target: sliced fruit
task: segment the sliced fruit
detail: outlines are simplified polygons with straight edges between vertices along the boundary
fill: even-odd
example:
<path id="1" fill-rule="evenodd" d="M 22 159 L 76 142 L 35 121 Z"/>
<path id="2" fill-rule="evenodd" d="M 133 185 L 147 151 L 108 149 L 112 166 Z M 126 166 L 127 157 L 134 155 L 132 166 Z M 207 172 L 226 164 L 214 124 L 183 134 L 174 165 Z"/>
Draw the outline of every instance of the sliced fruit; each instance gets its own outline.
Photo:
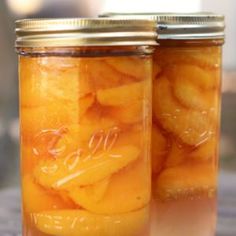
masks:
<path id="1" fill-rule="evenodd" d="M 121 85 L 121 81 L 122 77 L 125 77 L 125 75 L 116 70 L 106 63 L 107 59 L 105 58 L 91 58 L 93 59 L 84 58 L 83 61 L 84 70 L 84 74 L 87 74 L 88 78 L 89 81 L 93 89 L 93 91 L 97 91 L 99 89 L 104 89 L 119 86 Z"/>
<path id="2" fill-rule="evenodd" d="M 71 236 L 76 236 L 80 235 L 87 236 L 125 236 L 135 236 L 141 234 L 146 226 L 148 222 L 148 218 L 149 212 L 148 208 L 144 208 L 137 211 L 132 212 L 124 214 L 108 215 L 98 215 L 82 210 L 74 210 L 52 211 L 48 211 L 37 213 L 33 215 L 34 221 L 36 226 L 40 231 L 50 235 Z"/>
<path id="3" fill-rule="evenodd" d="M 151 186 L 150 179 L 150 175 L 149 164 L 147 160 L 141 159 L 127 167 L 121 170 L 117 173 L 111 176 L 108 186 L 103 196 L 99 201 L 95 200 L 93 194 L 87 191 L 88 187 L 80 188 L 75 188 L 70 192 L 70 196 L 75 203 L 92 212 L 103 214 L 113 214 L 133 211 L 141 208 L 145 206 L 149 203 L 150 199 Z M 96 183 L 92 187 L 97 188 Z"/>
<path id="4" fill-rule="evenodd" d="M 185 161 L 188 156 L 189 150 L 190 148 L 183 145 L 179 143 L 178 142 L 178 141 L 173 139 L 170 145 L 170 150 L 167 156 L 165 163 L 165 167 L 173 167 L 180 164 Z"/>
<path id="5" fill-rule="evenodd" d="M 80 98 L 78 101 L 78 106 L 79 120 L 81 120 L 83 116 L 90 107 L 91 107 L 95 100 L 95 96 L 93 94 L 89 94 L 85 96 Z"/>
<path id="6" fill-rule="evenodd" d="M 203 142 L 210 137 L 213 131 L 214 133 L 215 125 L 211 120 L 211 111 L 200 111 L 190 110 L 184 107 L 176 101 L 173 97 L 171 89 L 171 82 L 164 77 L 160 77 L 160 78 L 154 81 L 153 108 L 154 116 L 160 123 L 165 130 L 172 133 L 176 136 L 180 138 L 184 143 L 191 145 L 197 145 Z"/>
<path id="7" fill-rule="evenodd" d="M 90 126 L 97 126 L 97 128 L 100 124 L 101 128 L 111 127 L 116 125 L 115 121 L 110 118 L 104 108 L 97 104 L 95 104 L 91 107 L 90 107 L 84 115 L 80 122 L 81 125 Z"/>
<path id="8" fill-rule="evenodd" d="M 216 88 L 216 81 L 214 77 L 212 77 L 208 70 L 205 70 L 199 67 L 194 65 L 179 64 L 177 65 L 169 66 L 167 70 L 164 72 L 166 73 L 168 78 L 172 81 L 176 81 L 175 85 L 178 84 L 188 85 L 189 87 L 189 82 L 190 82 L 197 87 L 201 89 L 205 89 L 208 90 Z"/>
<path id="9" fill-rule="evenodd" d="M 198 50 L 195 50 L 194 53 L 191 54 L 192 59 L 196 61 L 200 66 L 205 67 L 212 68 L 216 68 L 220 67 L 221 63 L 221 48 L 219 45 L 218 47 L 214 46 L 212 47 L 206 47 L 198 48 Z"/>
<path id="10" fill-rule="evenodd" d="M 34 142 L 35 138 L 43 133 L 47 132 L 51 130 L 58 130 L 65 126 L 69 124 L 75 124 L 78 122 L 79 118 L 78 104 L 72 104 L 55 103 L 35 108 L 21 108 L 20 120 L 21 122 L 20 124 L 23 142 L 30 143 Z"/>
<path id="11" fill-rule="evenodd" d="M 80 201 L 81 202 L 83 206 L 87 211 L 89 207 L 88 208 L 85 206 L 92 205 L 93 205 L 102 201 L 109 185 L 110 179 L 110 177 L 108 177 L 94 184 L 85 186 L 86 187 L 76 187 L 72 190 L 69 192 L 69 196 L 78 206 Z"/>
<path id="12" fill-rule="evenodd" d="M 191 47 L 187 46 L 189 47 L 179 49 L 179 47 L 164 47 L 157 50 L 155 52 L 154 58 L 161 67 L 165 67 L 169 65 L 178 64 L 191 64 L 196 65 L 205 69 L 212 69 L 210 70 L 216 69 L 220 66 L 221 62 L 221 47 Z"/>
<path id="13" fill-rule="evenodd" d="M 146 57 L 141 58 L 138 56 L 127 56 L 123 57 L 111 57 L 105 61 L 108 63 L 108 64 L 118 71 L 126 75 L 131 76 L 136 80 L 143 80 L 147 78 L 149 74 L 150 76 L 151 74 L 151 64 L 149 58 L 144 58 Z"/>
<path id="14" fill-rule="evenodd" d="M 142 82 L 133 83 L 113 88 L 98 90 L 97 95 L 97 99 L 100 104 L 106 106 L 125 106 L 130 103 L 137 100 L 141 100 L 145 95 L 145 89 L 147 86 L 147 82 L 146 81 L 142 81 Z"/>
<path id="15" fill-rule="evenodd" d="M 211 159 L 211 158 L 214 159 L 216 157 L 217 153 L 217 141 L 216 137 L 213 137 L 211 138 L 202 144 L 198 147 L 194 148 L 194 149 L 190 154 L 189 152 L 189 157 L 193 158 L 194 160 L 203 161 L 207 161 Z"/>
<path id="16" fill-rule="evenodd" d="M 93 155 L 93 153 L 82 153 L 84 152 L 79 150 L 76 152 L 72 153 L 64 158 L 58 158 L 55 160 L 46 160 L 41 162 L 36 168 L 34 172 L 34 176 L 41 185 L 45 187 L 57 189 L 70 189 L 76 186 L 82 186 L 92 184 L 97 182 L 107 177 L 123 168 L 138 158 L 140 151 L 137 147 L 131 146 L 122 146 L 124 147 L 110 149 L 109 151 L 104 151 Z"/>
<path id="17" fill-rule="evenodd" d="M 80 73 L 80 59 L 76 58 L 64 57 L 21 57 L 20 62 L 20 87 L 22 92 L 21 97 L 21 105 L 24 107 L 30 107 L 46 105 L 49 103 L 57 102 L 77 102 L 79 98 L 92 91 L 87 79 L 82 77 L 84 74 Z"/>
<path id="18" fill-rule="evenodd" d="M 69 196 L 73 199 L 78 197 L 79 199 L 80 197 L 83 199 L 82 202 L 87 201 L 98 202 L 102 200 L 106 192 L 109 185 L 110 179 L 110 177 L 108 177 L 94 184 L 85 186 L 86 187 L 78 187 L 70 192 Z M 78 196 L 75 194 L 78 193 Z M 73 198 L 72 196 L 73 194 Z"/>
<path id="19" fill-rule="evenodd" d="M 33 213 L 50 210 L 61 209 L 66 209 L 74 207 L 73 203 L 68 201 L 65 201 L 56 194 L 51 191 L 47 190 L 46 190 L 39 185 L 35 183 L 35 182 L 32 176 L 28 175 L 27 175 L 23 177 L 22 182 L 22 195 L 24 211 L 27 213 Z"/>
<path id="20" fill-rule="evenodd" d="M 142 149 L 145 149 L 145 145 L 146 146 L 150 144 L 148 142 L 150 138 L 147 136 L 150 136 L 150 132 L 149 132 L 142 127 L 140 130 L 138 129 L 133 128 L 126 130 L 123 132 L 122 131 L 118 134 L 115 143 L 114 141 L 114 146 L 117 147 L 126 145 L 130 144 L 133 145 Z"/>
<path id="21" fill-rule="evenodd" d="M 145 100 L 137 100 L 132 103 L 129 103 L 125 105 L 127 106 L 117 107 L 113 107 L 109 108 L 109 113 L 115 120 L 124 124 L 133 124 L 141 121 L 146 117 L 150 110 L 146 112 L 145 113 L 145 109 L 148 109 L 148 104 L 143 101 Z M 145 106 L 146 104 L 147 104 L 147 106 Z"/>
<path id="22" fill-rule="evenodd" d="M 168 142 L 164 135 L 163 135 L 161 130 L 159 129 L 157 125 L 153 124 L 152 129 L 152 172 L 156 174 L 159 173 L 163 166 L 165 159 L 166 156 L 168 152 Z"/>
<path id="23" fill-rule="evenodd" d="M 191 109 L 208 110 L 212 109 L 216 107 L 216 97 L 219 94 L 215 91 L 205 91 L 199 88 L 195 85 L 193 83 L 190 77 L 188 81 L 187 80 L 182 82 L 177 79 L 174 79 L 175 82 L 173 90 L 175 96 L 182 104 Z"/>
<path id="24" fill-rule="evenodd" d="M 156 180 L 154 184 L 154 193 L 156 197 L 162 200 L 187 199 L 197 198 L 203 196 L 212 197 L 216 190 L 216 167 L 212 165 L 202 164 L 198 164 L 189 164 L 181 165 L 174 167 L 166 169 L 162 172 Z"/>

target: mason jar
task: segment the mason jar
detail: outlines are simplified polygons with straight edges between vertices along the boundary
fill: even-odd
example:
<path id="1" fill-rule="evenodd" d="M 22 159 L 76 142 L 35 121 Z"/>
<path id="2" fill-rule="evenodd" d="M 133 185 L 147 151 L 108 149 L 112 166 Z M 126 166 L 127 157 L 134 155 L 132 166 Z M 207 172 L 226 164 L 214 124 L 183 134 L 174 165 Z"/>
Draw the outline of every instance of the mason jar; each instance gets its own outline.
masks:
<path id="1" fill-rule="evenodd" d="M 157 26 L 157 44 L 153 59 L 153 112 L 152 135 L 152 188 L 153 192 L 152 217 L 152 235 L 171 236 L 181 236 L 185 235 L 198 236 L 211 236 L 215 235 L 217 208 L 217 185 L 219 149 L 220 116 L 222 60 L 222 46 L 224 42 L 224 16 L 211 13 L 179 14 L 171 13 L 152 13 L 148 14 L 142 13 L 133 14 L 113 13 L 106 13 L 100 16 L 127 19 L 135 18 L 156 20 Z"/>
<path id="2" fill-rule="evenodd" d="M 155 21 L 150 20 L 84 19 L 29 19 L 16 21 L 16 46 L 19 57 L 21 171 L 22 188 L 23 236 L 59 236 L 93 236 L 97 235 L 106 236 L 120 235 L 125 236 L 137 236 L 148 235 L 149 215 L 149 208 L 151 196 L 151 166 L 150 162 L 151 120 L 152 60 L 153 47 L 156 43 Z"/>

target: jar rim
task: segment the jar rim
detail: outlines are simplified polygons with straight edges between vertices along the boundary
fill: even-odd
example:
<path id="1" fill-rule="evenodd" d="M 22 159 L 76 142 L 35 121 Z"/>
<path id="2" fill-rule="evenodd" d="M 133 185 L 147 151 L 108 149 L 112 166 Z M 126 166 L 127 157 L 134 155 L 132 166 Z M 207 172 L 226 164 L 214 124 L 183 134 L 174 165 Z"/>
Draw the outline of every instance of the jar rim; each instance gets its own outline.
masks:
<path id="1" fill-rule="evenodd" d="M 43 18 L 39 19 L 24 19 L 16 21 L 16 37 L 15 47 L 48 47 L 83 46 L 108 46 L 153 45 L 157 44 L 156 40 L 155 21 L 151 19 L 121 19 L 99 18 Z"/>
<path id="2" fill-rule="evenodd" d="M 99 15 L 104 18 L 104 17 L 122 19 L 131 19 L 135 18 L 144 19 L 151 19 L 156 21 L 156 25 L 157 37 L 158 40 L 165 39 L 184 40 L 207 39 L 224 39 L 225 35 L 224 31 L 225 27 L 225 20 L 223 15 L 218 14 L 210 12 L 181 13 L 171 13 L 166 12 L 146 13 L 138 12 L 140 13 L 123 13 L 110 12 Z"/>

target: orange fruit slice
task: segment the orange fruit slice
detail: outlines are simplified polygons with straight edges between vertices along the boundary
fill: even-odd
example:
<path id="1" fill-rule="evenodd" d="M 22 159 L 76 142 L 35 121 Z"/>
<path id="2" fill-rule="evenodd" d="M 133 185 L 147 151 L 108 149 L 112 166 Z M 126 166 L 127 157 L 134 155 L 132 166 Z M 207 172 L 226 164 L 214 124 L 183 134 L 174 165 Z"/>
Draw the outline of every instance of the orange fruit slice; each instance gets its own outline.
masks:
<path id="1" fill-rule="evenodd" d="M 137 56 L 126 56 L 124 57 L 110 57 L 110 58 L 106 60 L 107 64 L 108 64 L 118 71 L 122 73 L 127 76 L 130 76 L 136 80 L 142 80 L 146 79 L 148 75 L 151 75 L 151 64 L 148 58 L 141 58 Z"/>
<path id="2" fill-rule="evenodd" d="M 90 84 L 88 84 L 88 79 L 84 78 L 87 74 L 80 72 L 82 66 L 83 61 L 81 59 L 69 57 L 20 57 L 20 69 L 19 73 L 20 77 L 21 98 L 20 102 L 23 107 L 30 107 L 46 105 L 50 103 L 57 102 L 55 103 L 62 102 L 69 103 L 77 102 L 79 98 L 91 92 Z"/>
<path id="3" fill-rule="evenodd" d="M 131 125 L 142 121 L 147 115 L 150 111 L 148 103 L 143 100 L 138 100 L 131 103 L 126 104 L 126 106 L 118 107 L 110 107 L 108 111 L 111 116 L 112 117 L 118 122 L 125 124 Z"/>
<path id="4" fill-rule="evenodd" d="M 143 159 L 139 159 L 134 163 L 114 174 L 109 178 L 109 183 L 106 187 L 105 192 L 103 192 L 103 197 L 98 200 L 96 196 L 89 191 L 92 186 L 87 186 L 83 188 L 75 188 L 71 191 L 69 195 L 75 203 L 92 212 L 102 214 L 112 214 L 128 212 L 136 210 L 148 205 L 150 198 L 151 187 L 150 178 L 150 173 L 148 161 Z M 100 183 L 95 183 L 92 187 L 96 189 L 101 189 Z"/>
<path id="5" fill-rule="evenodd" d="M 53 130 L 59 132 L 60 129 L 66 125 L 71 124 L 75 124 L 78 122 L 79 118 L 78 104 L 59 104 L 56 103 L 47 105 L 33 108 L 21 108 L 20 117 L 20 124 L 22 135 L 23 142 L 32 143 L 38 140 L 37 137 L 43 135 L 48 132 Z M 43 145 L 47 145 L 46 143 Z"/>
<path id="6" fill-rule="evenodd" d="M 35 168 L 34 175 L 38 182 L 43 186 L 48 188 L 61 189 L 70 189 L 76 186 L 83 186 L 95 183 L 105 178 L 118 171 L 126 166 L 131 163 L 139 157 L 140 151 L 137 147 L 131 146 L 124 146 L 119 148 L 114 148 L 108 151 L 99 152 L 95 154 L 91 153 L 85 154 L 79 150 L 71 154 L 64 158 L 58 158 L 54 160 L 49 160 L 41 161 L 39 165 Z"/>
<path id="7" fill-rule="evenodd" d="M 87 77 L 87 79 L 91 85 L 93 91 L 97 91 L 99 89 L 104 89 L 113 87 L 120 86 L 121 82 L 121 78 L 125 76 L 124 75 L 118 71 L 113 68 L 108 64 L 105 62 L 110 59 L 105 58 L 107 57 L 101 58 L 97 57 L 99 58 L 91 58 L 93 59 L 83 58 L 82 61 L 83 65 L 83 70 L 82 74 L 85 74 Z"/>
<path id="8" fill-rule="evenodd" d="M 190 154 L 189 152 L 189 157 L 192 158 L 197 161 L 208 161 L 212 159 L 213 160 L 216 158 L 218 150 L 218 145 L 217 138 L 215 137 L 213 137 L 211 138 L 199 146 L 195 148 L 194 149 Z"/>
<path id="9" fill-rule="evenodd" d="M 171 87 L 171 83 L 166 77 L 162 77 L 154 81 L 153 108 L 154 117 L 157 119 L 165 130 L 172 133 L 177 137 L 181 139 L 185 143 L 191 145 L 198 145 L 203 142 L 211 136 L 215 129 L 215 124 L 211 120 L 211 111 L 207 112 L 208 111 L 202 112 L 200 111 L 190 110 L 186 108 L 177 102 L 174 98 L 172 94 Z"/>
<path id="10" fill-rule="evenodd" d="M 107 89 L 99 90 L 97 92 L 97 99 L 100 104 L 106 106 L 125 106 L 130 103 L 134 101 L 143 99 L 145 90 L 147 82 L 146 81 L 142 81 L 142 82 L 133 83 L 124 85 L 117 87 Z"/>
<path id="11" fill-rule="evenodd" d="M 39 213 L 33 214 L 34 221 L 37 228 L 42 232 L 49 235 L 72 236 L 96 236 L 134 236 L 138 235 L 143 232 L 144 229 L 148 222 L 148 208 L 144 208 L 139 210 L 123 214 L 110 215 L 106 215 L 94 214 L 84 210 L 72 210 L 50 211 L 46 211 Z"/>
<path id="12" fill-rule="evenodd" d="M 221 47 L 191 47 L 187 46 L 185 51 L 183 47 L 180 51 L 178 47 L 165 47 L 155 51 L 154 58 L 161 67 L 164 67 L 175 64 L 189 64 L 196 65 L 205 69 L 211 70 L 218 69 L 221 63 Z"/>
<path id="13" fill-rule="evenodd" d="M 199 164 L 193 163 L 192 165 L 190 164 L 181 165 L 166 169 L 162 172 L 156 180 L 154 184 L 154 195 L 158 198 L 165 200 L 187 199 L 196 198 L 203 196 L 211 197 L 214 196 L 216 189 L 216 167 L 212 165 L 208 164 Z"/>
<path id="14" fill-rule="evenodd" d="M 36 183 L 35 182 L 32 176 L 28 175 L 24 176 L 23 175 L 22 184 L 22 193 L 23 205 L 25 212 L 29 213 L 33 213 L 50 210 L 62 209 L 66 209 L 74 207 L 73 203 L 67 201 L 67 202 L 63 200 L 57 194 L 45 189 Z"/>
<path id="15" fill-rule="evenodd" d="M 188 157 L 189 147 L 183 146 L 183 145 L 178 143 L 176 140 L 172 140 L 171 147 L 170 145 L 170 150 L 167 156 L 165 163 L 165 167 L 172 167 L 180 164 L 186 160 L 186 157 Z"/>

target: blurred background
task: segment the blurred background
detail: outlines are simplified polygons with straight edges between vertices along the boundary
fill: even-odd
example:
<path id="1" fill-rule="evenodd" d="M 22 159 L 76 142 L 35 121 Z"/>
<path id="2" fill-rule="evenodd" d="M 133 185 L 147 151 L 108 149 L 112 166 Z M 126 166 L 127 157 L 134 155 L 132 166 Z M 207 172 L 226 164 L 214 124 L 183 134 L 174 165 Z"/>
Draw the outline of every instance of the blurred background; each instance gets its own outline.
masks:
<path id="1" fill-rule="evenodd" d="M 221 147 L 220 168 L 219 213 L 220 217 L 218 225 L 218 236 L 236 236 L 236 231 L 232 223 L 236 221 L 236 118 L 236 16 L 236 0 L 230 0 L 219 1 L 211 0 L 109 0 L 2 0 L 0 3 L 0 227 L 7 228 L 12 227 L 16 229 L 16 234 L 3 234 L 6 235 L 17 235 L 17 228 L 21 226 L 19 221 L 13 222 L 4 222 L 3 220 L 9 212 L 4 207 L 15 193 L 18 197 L 19 187 L 19 170 L 18 166 L 19 162 L 18 129 L 18 90 L 17 67 L 17 56 L 14 50 L 14 42 L 15 38 L 14 29 L 14 21 L 21 18 L 38 17 L 93 17 L 104 11 L 132 12 L 149 11 L 153 12 L 157 11 L 178 12 L 211 11 L 226 15 L 226 43 L 224 47 L 224 61 L 223 81 L 222 124 Z M 18 212 L 18 201 L 10 202 L 13 210 Z M 232 233 L 225 233 L 230 228 Z"/>

